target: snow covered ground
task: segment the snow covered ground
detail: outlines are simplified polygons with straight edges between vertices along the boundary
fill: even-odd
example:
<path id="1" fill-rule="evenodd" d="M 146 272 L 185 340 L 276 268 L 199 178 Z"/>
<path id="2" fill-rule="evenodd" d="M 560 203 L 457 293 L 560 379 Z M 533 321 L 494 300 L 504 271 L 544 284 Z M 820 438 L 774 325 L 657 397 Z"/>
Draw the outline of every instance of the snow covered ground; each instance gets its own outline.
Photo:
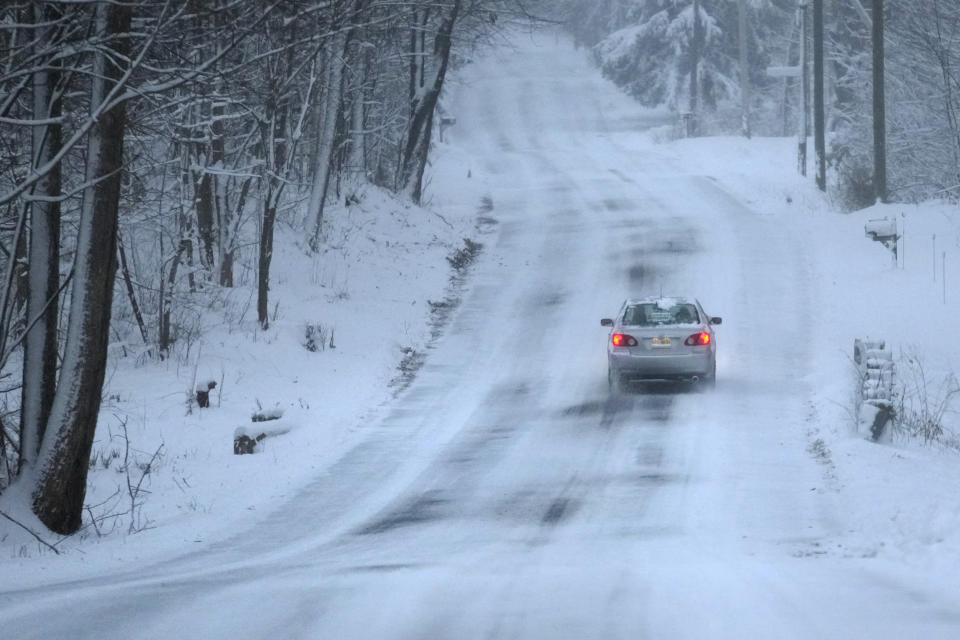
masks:
<path id="1" fill-rule="evenodd" d="M 919 357 L 934 397 L 960 352 L 952 331 L 960 304 L 960 230 L 948 205 L 884 205 L 853 214 L 837 214 L 810 181 L 795 174 L 794 140 L 723 138 L 668 141 L 662 114 L 645 112 L 609 84 L 562 37 L 527 37 L 458 71 L 445 102 L 457 121 L 433 155 L 426 210 L 405 208 L 375 190 L 335 215 L 325 256 L 305 258 L 288 234 L 276 265 L 277 320 L 267 333 L 256 331 L 243 292 L 206 316 L 219 319 L 184 357 L 160 365 L 113 359 L 89 499 L 97 515 L 128 509 L 118 428 L 125 421 L 138 460 L 145 461 L 162 444 L 162 458 L 146 479 L 139 534 L 127 534 L 129 516 L 100 539 L 92 528 L 51 554 L 9 523 L 0 523 L 0 626 L 24 637 L 350 638 L 957 637 L 960 627 L 960 460 L 948 440 L 930 446 L 902 436 L 877 445 L 853 426 L 853 339 L 885 339 L 895 353 Z M 658 390 L 610 399 L 599 318 L 613 314 L 622 298 L 661 290 L 699 297 L 709 314 L 720 315 L 718 385 L 711 395 Z M 291 431 L 252 456 L 233 456 L 232 435 L 255 410 L 277 408 Z M 866 221 L 888 216 L 905 230 L 900 262 L 863 234 Z M 448 261 L 466 236 L 485 245 L 465 284 L 451 284 Z M 210 410 L 185 411 L 199 353 L 199 377 L 218 381 Z M 302 345 L 307 322 L 333 329 L 335 348 L 311 354 Z M 407 389 L 397 365 L 417 361 L 427 355 Z M 461 299 L 446 319 L 441 303 Z M 960 430 L 950 412 L 945 426 Z"/>
<path id="2" fill-rule="evenodd" d="M 768 218 L 803 246 L 804 265 L 813 286 L 808 308 L 802 311 L 807 328 L 803 339 L 811 341 L 809 368 L 797 367 L 796 375 L 811 387 L 808 435 L 811 454 L 823 464 L 825 487 L 842 501 L 847 529 L 830 549 L 818 541 L 816 555 L 876 557 L 878 562 L 903 562 L 913 567 L 922 581 L 949 591 L 960 585 L 956 577 L 960 564 L 960 497 L 956 490 L 960 465 L 957 446 L 960 421 L 952 404 L 942 417 L 946 432 L 940 442 L 925 446 L 920 440 L 897 432 L 886 445 L 871 444 L 863 428 L 859 434 L 852 416 L 854 386 L 853 343 L 856 338 L 884 339 L 898 363 L 900 381 L 915 399 L 923 373 L 930 404 L 941 402 L 957 370 L 958 347 L 950 338 L 960 307 L 960 232 L 953 204 L 879 205 L 854 213 L 838 214 L 827 199 L 793 170 L 795 139 L 714 138 L 706 140 L 682 140 L 670 146 L 691 173 L 705 175 L 764 218 Z M 896 264 L 890 250 L 864 236 L 866 223 L 881 219 L 895 220 L 901 236 Z M 783 295 L 792 295 L 793 280 L 781 282 Z M 783 340 L 794 340 L 799 336 L 784 333 Z M 908 357 L 919 364 L 909 367 Z"/>

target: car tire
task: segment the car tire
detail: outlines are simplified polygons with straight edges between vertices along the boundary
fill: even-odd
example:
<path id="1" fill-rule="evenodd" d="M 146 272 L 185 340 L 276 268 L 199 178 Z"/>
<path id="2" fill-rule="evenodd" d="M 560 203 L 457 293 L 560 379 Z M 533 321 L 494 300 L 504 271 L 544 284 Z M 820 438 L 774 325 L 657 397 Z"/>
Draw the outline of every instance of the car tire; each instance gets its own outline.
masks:
<path id="1" fill-rule="evenodd" d="M 623 392 L 623 383 L 621 375 L 613 370 L 614 369 L 608 367 L 608 388 L 611 395 L 621 395 Z"/>
<path id="2" fill-rule="evenodd" d="M 710 373 L 701 383 L 703 390 L 711 390 L 715 389 L 716 383 L 716 363 L 714 362 Z"/>

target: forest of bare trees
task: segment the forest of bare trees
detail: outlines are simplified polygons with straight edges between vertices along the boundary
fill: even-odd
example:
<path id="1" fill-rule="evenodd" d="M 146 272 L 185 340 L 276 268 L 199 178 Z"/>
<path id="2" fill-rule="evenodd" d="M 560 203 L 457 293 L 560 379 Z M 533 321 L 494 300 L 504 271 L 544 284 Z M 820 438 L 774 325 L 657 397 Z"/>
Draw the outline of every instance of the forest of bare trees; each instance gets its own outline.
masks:
<path id="1" fill-rule="evenodd" d="M 803 4 L 810 20 L 813 1 L 790 0 L 562 0 L 566 18 L 577 41 L 591 51 L 606 75 L 646 106 L 667 105 L 678 111 L 689 110 L 691 86 L 700 90 L 697 98 L 698 118 L 706 134 L 740 133 L 741 122 L 738 8 L 745 10 L 753 130 L 760 135 L 790 135 L 796 132 L 801 99 L 797 80 L 769 76 L 768 67 L 799 65 L 801 33 L 798 11 Z M 960 139 L 957 135 L 960 45 L 960 4 L 951 0 L 884 0 L 885 48 L 887 164 L 889 193 L 892 200 L 913 201 L 929 198 L 960 199 Z M 840 207 L 854 209 L 873 204 L 872 167 L 872 105 L 871 12 L 875 3 L 868 0 L 824 0 L 827 159 L 831 194 Z M 688 81 L 694 42 L 699 48 L 698 82 L 692 86 Z M 812 36 L 808 30 L 806 52 L 812 57 Z M 700 20 L 692 19 L 695 5 Z M 694 37 L 696 23 L 703 29 Z"/>
<path id="2" fill-rule="evenodd" d="M 270 269 L 277 223 L 300 229 L 303 252 L 318 252 L 324 244 L 325 206 L 369 182 L 419 203 L 435 113 L 447 70 L 462 55 L 525 12 L 521 3 L 498 0 L 143 0 L 126 3 L 20 0 L 0 7 L 0 247 L 4 253 L 0 308 L 0 492 L 16 480 L 26 485 L 34 513 L 52 532 L 69 533 L 80 527 L 88 461 L 100 406 L 109 342 L 135 335 L 137 358 L 163 360 L 190 329 L 178 320 L 183 308 L 219 290 L 245 285 L 256 290 L 257 323 L 269 327 Z"/>

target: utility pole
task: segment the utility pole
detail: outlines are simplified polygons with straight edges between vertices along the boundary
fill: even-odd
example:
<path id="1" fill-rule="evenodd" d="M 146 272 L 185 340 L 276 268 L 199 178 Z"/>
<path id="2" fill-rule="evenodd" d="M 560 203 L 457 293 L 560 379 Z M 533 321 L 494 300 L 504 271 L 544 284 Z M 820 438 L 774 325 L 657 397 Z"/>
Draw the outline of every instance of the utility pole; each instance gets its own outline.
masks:
<path id="1" fill-rule="evenodd" d="M 824 85 L 824 41 L 823 22 L 824 0 L 813 0 L 813 35 L 814 57 L 814 125 L 815 158 L 816 170 L 816 183 L 821 192 L 826 190 L 825 130 Z"/>
<path id="2" fill-rule="evenodd" d="M 742 133 L 748 140 L 751 136 L 750 117 L 751 88 L 749 75 L 747 31 L 746 0 L 739 0 L 738 4 L 739 18 L 739 38 L 740 60 L 741 89 L 742 105 Z"/>
<path id="3" fill-rule="evenodd" d="M 883 0 L 872 0 L 872 8 L 873 84 L 873 125 L 874 147 L 874 191 L 876 200 L 880 202 L 887 202 L 885 135 L 884 72 L 884 5 Z"/>
<path id="4" fill-rule="evenodd" d="M 809 128 L 808 121 L 808 102 L 809 84 L 807 58 L 807 37 L 808 33 L 807 12 L 808 0 L 798 0 L 798 12 L 800 23 L 800 62 L 801 100 L 801 123 L 798 135 L 798 169 L 802 176 L 807 176 L 807 140 Z"/>

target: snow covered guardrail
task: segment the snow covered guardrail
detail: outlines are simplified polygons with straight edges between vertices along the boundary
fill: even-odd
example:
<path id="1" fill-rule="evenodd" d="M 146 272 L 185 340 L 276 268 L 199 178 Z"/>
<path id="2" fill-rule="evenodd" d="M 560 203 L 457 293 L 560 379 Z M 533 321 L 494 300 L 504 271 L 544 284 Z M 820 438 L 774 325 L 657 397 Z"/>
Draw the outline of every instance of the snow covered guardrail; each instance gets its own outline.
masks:
<path id="1" fill-rule="evenodd" d="M 864 425 L 869 425 L 872 440 L 876 441 L 883 437 L 887 427 L 894 417 L 894 377 L 895 371 L 893 357 L 882 340 L 874 341 L 856 339 L 854 345 L 854 362 L 857 367 L 859 378 L 856 407 L 857 411 L 858 430 Z"/>

